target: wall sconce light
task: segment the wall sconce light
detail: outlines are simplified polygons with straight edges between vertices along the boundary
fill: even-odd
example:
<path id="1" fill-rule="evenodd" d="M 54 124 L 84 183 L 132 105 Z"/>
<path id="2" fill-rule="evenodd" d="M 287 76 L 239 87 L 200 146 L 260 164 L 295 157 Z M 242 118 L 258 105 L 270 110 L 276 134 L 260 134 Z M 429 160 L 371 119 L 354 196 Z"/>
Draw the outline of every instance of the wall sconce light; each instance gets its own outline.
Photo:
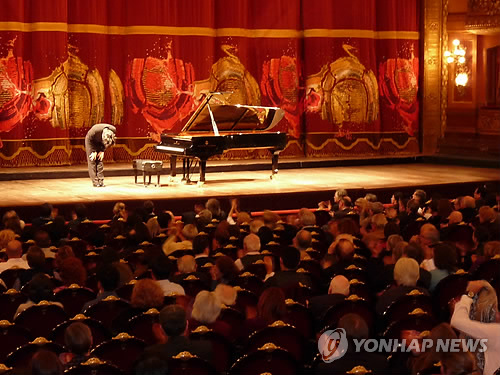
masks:
<path id="1" fill-rule="evenodd" d="M 453 43 L 454 48 L 453 52 L 448 50 L 444 52 L 445 61 L 449 64 L 456 64 L 455 71 L 456 74 L 455 81 L 456 86 L 461 87 L 465 87 L 468 81 L 469 69 L 465 64 L 467 59 L 465 58 L 466 52 L 465 48 L 461 45 L 460 40 L 454 38 Z"/>

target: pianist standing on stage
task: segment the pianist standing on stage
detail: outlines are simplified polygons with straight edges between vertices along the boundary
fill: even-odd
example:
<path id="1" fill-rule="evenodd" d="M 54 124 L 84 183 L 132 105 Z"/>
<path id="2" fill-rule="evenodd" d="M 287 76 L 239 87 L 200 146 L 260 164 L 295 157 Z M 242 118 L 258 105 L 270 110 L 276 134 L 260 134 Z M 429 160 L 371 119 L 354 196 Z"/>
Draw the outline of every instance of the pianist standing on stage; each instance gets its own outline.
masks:
<path id="1" fill-rule="evenodd" d="M 104 187 L 103 161 L 104 157 L 104 151 L 109 147 L 115 143 L 116 135 L 115 137 L 116 129 L 113 125 L 107 124 L 95 124 L 88 132 L 85 138 L 85 147 L 88 164 L 89 175 L 94 187 Z"/>

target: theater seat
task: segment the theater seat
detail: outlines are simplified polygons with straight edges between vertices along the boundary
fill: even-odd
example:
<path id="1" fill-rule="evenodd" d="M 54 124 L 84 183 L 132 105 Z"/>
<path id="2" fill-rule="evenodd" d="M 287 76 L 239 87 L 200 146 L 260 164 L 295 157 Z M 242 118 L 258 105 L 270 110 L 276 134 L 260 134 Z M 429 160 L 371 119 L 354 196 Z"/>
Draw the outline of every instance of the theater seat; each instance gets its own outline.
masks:
<path id="1" fill-rule="evenodd" d="M 84 305 L 88 302 L 96 298 L 96 294 L 92 291 L 88 289 L 81 287 L 76 284 L 72 284 L 67 288 L 61 290 L 55 294 L 55 300 L 62 303 L 66 312 L 70 316 L 74 316 L 80 313 Z"/>
<path id="2" fill-rule="evenodd" d="M 93 357 L 88 360 L 76 366 L 70 368 L 63 373 L 66 375 L 125 375 L 125 372 L 124 372 L 116 366 L 110 363 L 101 360 L 96 357 Z"/>
<path id="3" fill-rule="evenodd" d="M 336 328 L 341 317 L 349 313 L 353 313 L 361 316 L 366 322 L 369 327 L 373 327 L 374 321 L 374 312 L 372 306 L 365 300 L 356 295 L 351 295 L 340 303 L 333 306 L 327 310 L 323 319 L 323 326 L 328 327 Z"/>
<path id="4" fill-rule="evenodd" d="M 437 323 L 436 319 L 432 315 L 427 313 L 421 309 L 417 308 L 411 312 L 404 318 L 400 320 L 391 323 L 383 334 L 383 337 L 387 339 L 401 339 L 404 335 L 404 331 L 416 331 L 421 333 L 427 331 L 431 331 L 432 329 Z"/>
<path id="5" fill-rule="evenodd" d="M 104 299 L 98 302 L 90 307 L 84 311 L 84 315 L 93 319 L 100 321 L 107 329 L 111 331 L 112 323 L 115 318 L 123 311 L 130 307 L 129 303 L 114 296 L 109 296 Z"/>
<path id="6" fill-rule="evenodd" d="M 387 326 L 395 321 L 401 320 L 406 318 L 408 314 L 418 308 L 432 316 L 433 314 L 433 306 L 431 297 L 421 292 L 417 289 L 415 289 L 394 301 L 383 314 L 383 319 Z"/>
<path id="7" fill-rule="evenodd" d="M 21 276 L 26 270 L 21 268 L 10 268 L 0 273 L 0 277 L 4 282 L 7 288 L 8 289 L 15 288 L 19 289 L 20 287 L 20 282 L 19 280 Z"/>
<path id="8" fill-rule="evenodd" d="M 10 289 L 0 295 L 0 320 L 5 320 L 12 321 L 15 313 L 17 310 L 20 304 L 27 302 L 27 296 L 14 289 Z"/>
<path id="9" fill-rule="evenodd" d="M 271 343 L 286 350 L 291 354 L 292 354 L 298 363 L 302 363 L 305 359 L 305 350 L 306 352 L 305 340 L 301 333 L 294 326 L 287 324 L 282 321 L 276 321 L 267 327 L 252 334 L 249 338 L 244 350 L 244 353 L 248 353 L 256 351 L 264 345 L 268 343 Z"/>
<path id="10" fill-rule="evenodd" d="M 60 324 L 68 319 L 68 316 L 64 310 L 59 306 L 50 304 L 46 301 L 41 301 L 41 302 L 28 308 L 19 314 L 15 320 L 15 323 L 27 329 L 35 337 L 48 337 L 53 329 Z"/>
<path id="11" fill-rule="evenodd" d="M 168 371 L 169 375 L 184 375 L 188 374 L 197 375 L 212 375 L 216 373 L 216 371 L 212 365 L 206 361 L 188 352 L 184 351 L 173 357 L 168 360 Z"/>
<path id="12" fill-rule="evenodd" d="M 5 364 L 10 367 L 21 368 L 26 368 L 29 364 L 32 357 L 37 351 L 42 349 L 50 351 L 57 355 L 61 354 L 64 350 L 62 346 L 53 342 L 49 341 L 43 337 L 39 337 L 31 342 L 18 348 L 13 352 L 8 355 L 5 361 Z"/>
<path id="13" fill-rule="evenodd" d="M 121 333 L 112 339 L 104 342 L 99 345 L 91 351 L 91 356 L 95 356 L 107 362 L 109 362 L 115 365 L 126 373 L 130 373 L 133 369 L 136 360 L 144 350 L 146 346 L 145 342 L 127 334 L 128 333 Z"/>
<path id="14" fill-rule="evenodd" d="M 304 338 L 309 339 L 313 338 L 314 334 L 314 320 L 311 311 L 304 305 L 294 301 L 291 299 L 287 299 L 286 304 L 288 313 L 287 316 L 286 321 L 296 327 L 298 331 L 302 334 Z"/>
<path id="15" fill-rule="evenodd" d="M 65 342 L 64 335 L 66 328 L 73 323 L 78 322 L 82 323 L 86 325 L 90 328 L 92 335 L 92 347 L 94 347 L 105 341 L 109 340 L 111 338 L 111 334 L 109 332 L 99 321 L 89 318 L 82 314 L 78 314 L 70 319 L 63 322 L 54 328 L 50 334 L 49 339 L 65 347 Z"/>
<path id="16" fill-rule="evenodd" d="M 235 279 L 234 285 L 238 286 L 242 289 L 247 290 L 253 293 L 257 296 L 261 296 L 260 295 L 264 289 L 264 283 L 261 278 L 250 272 L 244 272 Z"/>
<path id="17" fill-rule="evenodd" d="M 151 309 L 141 314 L 136 316 L 135 316 L 129 320 L 127 332 L 133 336 L 144 341 L 147 345 L 151 345 L 156 344 L 156 340 L 157 341 L 152 329 L 154 323 L 159 323 L 159 311 L 156 309 Z"/>
<path id="18" fill-rule="evenodd" d="M 29 343 L 32 339 L 32 335 L 24 328 L 17 325 L 6 320 L 0 320 L 0 363 L 3 363 L 8 355 L 19 347 Z"/>
<path id="19" fill-rule="evenodd" d="M 266 374 L 279 375 L 295 375 L 302 374 L 302 367 L 299 366 L 293 355 L 284 349 L 272 343 L 266 343 L 253 352 L 247 354 L 237 360 L 228 372 L 229 375 L 257 375 Z"/>
<path id="20" fill-rule="evenodd" d="M 214 367 L 218 373 L 225 373 L 229 368 L 232 363 L 232 347 L 230 342 L 222 335 L 204 326 L 199 326 L 190 334 L 189 338 L 194 341 L 199 340 L 209 341 L 212 347 L 212 351 L 214 356 Z"/>
<path id="21" fill-rule="evenodd" d="M 433 300 L 434 310 L 437 315 L 436 317 L 440 320 L 445 321 L 449 321 L 450 317 L 450 302 L 465 293 L 468 282 L 472 279 L 471 275 L 466 272 L 459 270 L 454 274 L 447 276 L 438 283 L 433 294 Z"/>

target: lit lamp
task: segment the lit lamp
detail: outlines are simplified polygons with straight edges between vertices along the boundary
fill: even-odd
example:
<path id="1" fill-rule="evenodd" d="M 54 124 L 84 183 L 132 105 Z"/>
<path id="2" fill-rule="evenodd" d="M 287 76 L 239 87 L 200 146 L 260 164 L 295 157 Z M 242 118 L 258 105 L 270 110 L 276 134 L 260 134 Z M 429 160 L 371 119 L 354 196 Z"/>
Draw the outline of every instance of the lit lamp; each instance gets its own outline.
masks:
<path id="1" fill-rule="evenodd" d="M 444 52 L 445 61 L 449 64 L 456 64 L 455 72 L 456 72 L 455 84 L 460 87 L 466 86 L 468 81 L 468 70 L 465 64 L 466 60 L 465 56 L 466 52 L 465 48 L 461 45 L 459 39 L 454 39 L 452 43 L 453 43 L 454 48 L 453 52 L 448 50 Z"/>

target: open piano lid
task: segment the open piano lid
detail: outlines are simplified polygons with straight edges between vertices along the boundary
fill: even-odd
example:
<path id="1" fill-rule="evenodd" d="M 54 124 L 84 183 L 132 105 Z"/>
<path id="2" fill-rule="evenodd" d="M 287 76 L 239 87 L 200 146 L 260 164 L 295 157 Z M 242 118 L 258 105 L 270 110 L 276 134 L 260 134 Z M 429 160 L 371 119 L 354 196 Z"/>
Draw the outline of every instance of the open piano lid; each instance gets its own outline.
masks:
<path id="1" fill-rule="evenodd" d="M 275 127 L 284 116 L 284 111 L 277 107 L 271 107 L 240 105 L 229 105 L 224 99 L 222 93 L 210 93 L 200 105 L 182 129 L 181 133 L 210 132 L 214 132 L 210 111 L 212 112 L 217 128 L 219 132 L 243 132 L 268 131 Z"/>

